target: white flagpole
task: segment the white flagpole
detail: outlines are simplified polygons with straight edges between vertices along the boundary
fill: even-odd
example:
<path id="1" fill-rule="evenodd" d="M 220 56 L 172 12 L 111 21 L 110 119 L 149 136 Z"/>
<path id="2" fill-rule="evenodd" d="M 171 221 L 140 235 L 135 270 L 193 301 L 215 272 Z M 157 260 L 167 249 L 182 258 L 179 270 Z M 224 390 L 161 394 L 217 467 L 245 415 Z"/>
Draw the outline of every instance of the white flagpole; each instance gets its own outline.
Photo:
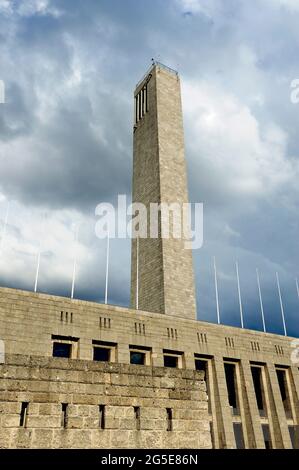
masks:
<path id="1" fill-rule="evenodd" d="M 296 285 L 298 298 L 299 298 L 299 289 L 298 280 L 297 277 L 295 281 L 296 281 Z"/>
<path id="2" fill-rule="evenodd" d="M 242 329 L 244 328 L 243 311 L 241 295 L 240 283 L 239 272 L 239 268 L 237 260 L 236 263 L 236 273 L 237 277 L 238 291 L 239 303 L 240 311 L 241 325 Z"/>
<path id="3" fill-rule="evenodd" d="M 0 252 L 2 251 L 3 243 L 3 242 L 5 238 L 8 221 L 9 211 L 9 201 L 7 204 L 6 214 L 5 216 L 4 223 L 2 233 L 1 239 L 0 242 Z"/>
<path id="4" fill-rule="evenodd" d="M 282 318 L 283 322 L 284 332 L 285 336 L 287 336 L 286 324 L 285 320 L 284 309 L 283 305 L 281 292 L 279 278 L 278 272 L 276 272 L 277 285 L 278 289 L 280 303 Z"/>
<path id="5" fill-rule="evenodd" d="M 217 317 L 217 321 L 219 325 L 220 323 L 220 314 L 219 301 L 218 288 L 217 275 L 216 260 L 215 255 L 213 259 L 214 261 L 214 271 L 215 287 L 216 303 Z"/>
<path id="6" fill-rule="evenodd" d="M 74 297 L 75 281 L 76 277 L 77 259 L 77 250 L 78 236 L 79 226 L 77 225 L 75 232 L 75 245 L 74 260 L 73 267 L 72 280 L 71 295 L 71 299 L 75 298 Z"/>
<path id="7" fill-rule="evenodd" d="M 106 274 L 105 291 L 105 304 L 109 303 L 108 302 L 108 286 L 109 268 L 109 261 L 110 243 L 110 235 L 109 230 L 108 228 L 107 244 L 106 261 Z"/>
<path id="8" fill-rule="evenodd" d="M 37 291 L 38 281 L 40 265 L 41 249 L 40 243 L 39 246 L 37 260 L 36 274 L 35 279 L 34 290 L 35 294 Z"/>
<path id="9" fill-rule="evenodd" d="M 42 247 L 41 241 L 40 239 L 38 247 L 37 262 L 35 279 L 34 288 L 34 292 L 37 292 L 38 282 L 40 266 L 41 255 Z M 45 218 L 42 223 L 43 227 L 43 233 L 45 230 Z M 46 219 L 46 215 L 45 213 L 45 217 Z M 43 235 L 44 237 L 44 234 Z"/>
<path id="10" fill-rule="evenodd" d="M 260 281 L 259 272 L 257 268 L 256 267 L 257 280 L 259 295 L 261 311 L 263 324 L 263 329 L 265 333 L 266 331 L 266 327 L 265 323 L 264 310 L 262 296 Z"/>
<path id="11" fill-rule="evenodd" d="M 136 244 L 137 244 L 136 251 L 136 310 L 140 309 L 139 308 L 139 237 L 137 237 Z"/>

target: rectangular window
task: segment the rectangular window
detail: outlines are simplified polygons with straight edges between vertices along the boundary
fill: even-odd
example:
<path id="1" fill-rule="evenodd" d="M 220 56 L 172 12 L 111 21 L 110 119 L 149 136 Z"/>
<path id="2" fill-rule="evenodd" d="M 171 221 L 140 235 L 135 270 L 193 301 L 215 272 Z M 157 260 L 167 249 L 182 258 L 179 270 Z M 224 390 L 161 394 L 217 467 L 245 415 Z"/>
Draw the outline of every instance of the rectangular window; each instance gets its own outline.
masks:
<path id="1" fill-rule="evenodd" d="M 203 371 L 204 373 L 204 379 L 206 379 L 207 373 L 207 361 L 206 361 L 199 359 L 195 358 L 195 369 L 199 371 Z"/>
<path id="2" fill-rule="evenodd" d="M 299 447 L 299 426 L 297 425 L 292 425 L 288 426 L 290 436 L 293 449 L 298 449 Z"/>
<path id="3" fill-rule="evenodd" d="M 270 433 L 269 426 L 268 424 L 262 424 L 262 428 L 265 445 L 266 449 L 272 449 L 272 445 Z"/>
<path id="4" fill-rule="evenodd" d="M 29 404 L 28 402 L 22 402 L 21 406 L 20 419 L 20 427 L 26 427 L 27 417 L 28 410 Z"/>
<path id="5" fill-rule="evenodd" d="M 164 367 L 167 367 L 178 368 L 182 369 L 184 364 L 183 365 L 184 356 L 182 352 L 163 349 L 163 353 Z"/>
<path id="6" fill-rule="evenodd" d="M 105 429 L 105 405 L 99 405 L 99 425 L 100 429 Z"/>
<path id="7" fill-rule="evenodd" d="M 146 83 L 145 88 L 145 111 L 147 114 L 148 110 L 148 86 Z"/>
<path id="8" fill-rule="evenodd" d="M 215 444 L 214 433 L 213 422 L 211 421 L 210 420 L 209 424 L 211 436 L 212 446 L 213 449 L 215 449 Z"/>
<path id="9" fill-rule="evenodd" d="M 209 366 L 209 362 L 207 361 L 211 361 L 211 358 L 203 358 L 195 354 L 195 369 L 204 372 L 204 379 L 206 383 L 206 389 L 208 397 L 208 411 L 210 415 L 212 413 L 211 406 L 211 398 L 210 387 Z"/>
<path id="10" fill-rule="evenodd" d="M 138 95 L 138 121 L 141 120 L 142 116 L 142 104 L 141 91 Z"/>
<path id="11" fill-rule="evenodd" d="M 173 356 L 165 354 L 164 357 L 164 367 L 168 367 L 177 368 L 178 366 L 178 358 L 177 356 Z"/>
<path id="12" fill-rule="evenodd" d="M 261 417 L 266 417 L 267 413 L 266 414 L 266 409 L 264 395 L 264 389 L 262 379 L 262 367 L 256 366 L 251 366 L 251 370 L 254 387 L 256 400 L 259 413 Z"/>
<path id="13" fill-rule="evenodd" d="M 68 358 L 72 358 L 74 359 L 78 357 L 78 350 L 79 338 L 69 337 L 71 336 L 66 336 L 52 335 L 52 353 L 53 357 Z"/>
<path id="14" fill-rule="evenodd" d="M 149 347 L 134 345 L 129 345 L 130 353 L 130 364 L 139 365 L 151 365 L 151 357 L 152 349 Z"/>
<path id="15" fill-rule="evenodd" d="M 227 388 L 229 405 L 230 405 L 232 412 L 233 415 L 239 415 L 240 413 L 238 403 L 237 393 L 236 380 L 236 364 L 226 362 L 228 363 L 224 363 L 225 373 Z"/>
<path id="16" fill-rule="evenodd" d="M 145 88 L 143 88 L 141 93 L 142 97 L 142 117 L 144 116 L 145 112 Z"/>
<path id="17" fill-rule="evenodd" d="M 138 407 L 134 407 L 134 412 L 136 424 L 136 430 L 138 430 L 138 432 L 141 428 L 140 410 L 140 407 L 136 406 Z"/>
<path id="18" fill-rule="evenodd" d="M 67 427 L 68 413 L 68 404 L 66 403 L 62 403 L 62 410 L 61 425 L 64 429 L 65 428 Z"/>
<path id="19" fill-rule="evenodd" d="M 108 348 L 94 347 L 93 350 L 93 360 L 97 361 L 108 362 L 110 361 L 110 349 Z"/>
<path id="20" fill-rule="evenodd" d="M 287 420 L 288 419 L 292 419 L 292 413 L 290 400 L 289 389 L 287 379 L 287 375 L 288 371 L 289 370 L 285 369 L 276 368 L 277 377 L 281 396 Z"/>
<path id="21" fill-rule="evenodd" d="M 140 365 L 145 365 L 145 353 L 141 352 L 134 351 L 130 351 L 130 362 L 131 364 Z"/>
<path id="22" fill-rule="evenodd" d="M 105 362 L 116 362 L 116 353 L 117 345 L 116 343 L 100 341 L 98 340 L 94 340 L 92 341 L 93 349 L 93 359 L 94 361 Z"/>
<path id="23" fill-rule="evenodd" d="M 148 111 L 148 88 L 147 83 L 139 92 L 135 97 L 135 124 L 137 124 L 144 116 Z"/>
<path id="24" fill-rule="evenodd" d="M 139 119 L 139 95 L 136 95 L 135 99 L 136 101 L 136 124 L 138 123 Z"/>
<path id="25" fill-rule="evenodd" d="M 173 417 L 172 410 L 171 408 L 166 408 L 167 424 L 167 431 L 172 431 L 173 429 L 173 425 L 172 421 Z"/>
<path id="26" fill-rule="evenodd" d="M 233 423 L 234 437 L 235 435 L 236 448 L 239 449 L 243 449 L 245 448 L 244 441 L 242 424 L 240 423 Z"/>
<path id="27" fill-rule="evenodd" d="M 58 342 L 53 342 L 53 357 L 71 358 L 72 352 L 72 344 L 68 343 Z"/>

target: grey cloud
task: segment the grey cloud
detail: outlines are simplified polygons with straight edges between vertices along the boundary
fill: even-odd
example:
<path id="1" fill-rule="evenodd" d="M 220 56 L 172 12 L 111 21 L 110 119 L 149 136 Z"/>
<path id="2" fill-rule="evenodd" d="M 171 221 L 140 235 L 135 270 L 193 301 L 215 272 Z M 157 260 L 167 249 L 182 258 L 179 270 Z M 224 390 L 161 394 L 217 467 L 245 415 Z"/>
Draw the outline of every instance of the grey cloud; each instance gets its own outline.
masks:
<path id="1" fill-rule="evenodd" d="M 154 56 L 179 70 L 183 83 L 208 83 L 221 93 L 224 101 L 230 95 L 256 119 L 260 140 L 264 145 L 266 129 L 273 125 L 286 134 L 286 146 L 281 145 L 282 162 L 292 164 L 295 171 L 299 153 L 298 141 L 299 107 L 291 104 L 289 98 L 291 80 L 297 76 L 298 13 L 258 0 L 250 2 L 225 1 L 203 2 L 210 6 L 206 13 L 184 8 L 182 1 L 152 1 L 150 9 L 147 1 L 91 1 L 65 0 L 49 2 L 50 11 L 43 13 L 0 15 L 0 75 L 7 83 L 8 101 L 4 108 L 0 104 L 0 192 L 29 210 L 70 211 L 76 209 L 82 217 L 92 219 L 95 206 L 98 202 L 115 200 L 117 193 L 130 194 L 132 161 L 132 96 L 134 87 Z M 215 304 L 211 258 L 216 253 L 220 269 L 229 276 L 219 279 L 224 320 L 238 325 L 238 306 L 233 272 L 234 260 L 238 256 L 242 274 L 242 289 L 248 326 L 260 328 L 255 277 L 256 264 L 263 270 L 264 293 L 269 319 L 273 311 L 272 328 L 280 331 L 279 307 L 272 273 L 277 269 L 281 274 L 286 308 L 292 331 L 296 331 L 296 316 L 298 308 L 293 282 L 298 272 L 298 192 L 294 183 L 288 180 L 265 193 L 257 194 L 231 185 L 226 170 L 233 158 L 237 169 L 247 149 L 227 146 L 230 136 L 200 136 L 185 102 L 185 131 L 191 200 L 205 203 L 205 243 L 203 249 L 195 253 L 199 316 L 210 321 L 215 321 Z M 91 257 L 81 268 L 77 296 L 101 300 L 105 244 L 98 243 L 90 226 L 82 242 Z M 111 275 L 111 302 L 127 304 L 129 298 L 130 244 L 114 241 Z M 49 261 L 51 268 L 41 284 L 42 289 L 67 295 L 68 287 L 64 277 Z M 23 275 L 2 272 L 1 284 L 30 286 Z M 212 153 L 207 159 L 207 150 L 216 148 L 217 141 L 222 145 L 223 167 Z M 224 231 L 227 226 L 241 235 L 234 237 Z M 58 17 L 50 12 L 60 10 Z M 24 265 L 33 264 L 28 258 Z"/>

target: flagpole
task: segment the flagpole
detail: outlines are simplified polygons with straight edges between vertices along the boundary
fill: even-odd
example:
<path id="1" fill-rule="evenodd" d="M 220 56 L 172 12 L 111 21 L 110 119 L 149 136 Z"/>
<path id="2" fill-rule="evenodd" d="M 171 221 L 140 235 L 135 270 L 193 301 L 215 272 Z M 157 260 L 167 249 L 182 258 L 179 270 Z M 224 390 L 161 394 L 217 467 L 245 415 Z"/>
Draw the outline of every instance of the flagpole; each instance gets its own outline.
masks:
<path id="1" fill-rule="evenodd" d="M 136 250 L 136 310 L 140 309 L 139 308 L 139 238 L 137 235 L 137 239 L 136 241 L 137 245 Z"/>
<path id="2" fill-rule="evenodd" d="M 298 280 L 297 277 L 295 281 L 296 281 L 296 285 L 298 298 L 299 298 L 299 289 Z"/>
<path id="3" fill-rule="evenodd" d="M 71 295 L 71 299 L 75 298 L 74 297 L 75 281 L 76 277 L 77 261 L 77 250 L 78 236 L 79 226 L 77 225 L 75 232 L 75 243 L 74 258 L 73 269 L 72 280 Z"/>
<path id="4" fill-rule="evenodd" d="M 4 222 L 2 233 L 1 239 L 0 242 L 0 252 L 2 251 L 3 243 L 6 233 L 7 226 L 8 222 L 9 212 L 9 207 L 10 205 L 8 201 L 7 206 L 6 213 L 5 217 Z"/>
<path id="5" fill-rule="evenodd" d="M 214 261 L 214 273 L 215 287 L 216 303 L 217 317 L 217 321 L 219 325 L 220 323 L 220 314 L 219 301 L 218 288 L 217 275 L 216 260 L 215 255 L 213 259 Z"/>
<path id="6" fill-rule="evenodd" d="M 108 302 L 108 286 L 109 268 L 109 261 L 110 243 L 110 237 L 109 228 L 108 231 L 107 238 L 107 242 L 106 261 L 106 272 L 105 291 L 105 304 L 109 303 Z"/>
<path id="7" fill-rule="evenodd" d="M 40 243 L 39 246 L 37 260 L 36 274 L 35 279 L 34 290 L 35 294 L 37 291 L 38 281 L 40 265 L 41 250 Z"/>
<path id="8" fill-rule="evenodd" d="M 259 272 L 257 268 L 256 267 L 257 280 L 259 295 L 261 311 L 263 324 L 263 329 L 265 333 L 266 331 L 266 327 L 265 323 L 264 310 L 262 296 L 260 281 Z"/>
<path id="9" fill-rule="evenodd" d="M 284 332 L 285 336 L 287 336 L 286 324 L 285 320 L 284 309 L 283 305 L 281 292 L 279 278 L 278 272 L 276 272 L 277 285 L 278 289 L 280 303 L 282 318 L 283 322 Z"/>
<path id="10" fill-rule="evenodd" d="M 35 280 L 34 286 L 34 290 L 35 294 L 37 292 L 38 282 L 40 267 L 41 254 L 42 250 L 42 246 L 41 239 L 39 240 L 38 249 L 37 262 Z M 43 230 L 42 231 L 42 237 L 44 237 L 45 225 L 45 219 L 44 219 L 42 223 Z M 45 214 L 45 218 L 46 218 L 46 212 Z"/>
<path id="11" fill-rule="evenodd" d="M 242 329 L 244 328 L 243 311 L 241 295 L 240 283 L 239 272 L 239 268 L 237 260 L 236 263 L 236 273 L 237 277 L 238 291 L 239 303 L 240 311 L 241 325 Z"/>

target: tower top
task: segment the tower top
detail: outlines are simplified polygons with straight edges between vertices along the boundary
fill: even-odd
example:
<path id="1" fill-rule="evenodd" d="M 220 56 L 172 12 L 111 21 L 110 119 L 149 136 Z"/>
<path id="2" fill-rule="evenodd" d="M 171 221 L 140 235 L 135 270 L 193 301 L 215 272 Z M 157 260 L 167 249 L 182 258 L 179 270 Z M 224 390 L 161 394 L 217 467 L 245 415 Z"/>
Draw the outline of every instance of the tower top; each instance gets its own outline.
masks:
<path id="1" fill-rule="evenodd" d="M 170 73 L 175 75 L 178 76 L 178 71 L 160 62 L 153 59 L 152 58 L 152 63 L 150 67 L 148 68 L 146 72 L 138 82 L 136 85 L 136 88 L 140 87 L 139 86 L 145 79 L 152 70 L 156 67 L 158 67 L 167 71 Z"/>

